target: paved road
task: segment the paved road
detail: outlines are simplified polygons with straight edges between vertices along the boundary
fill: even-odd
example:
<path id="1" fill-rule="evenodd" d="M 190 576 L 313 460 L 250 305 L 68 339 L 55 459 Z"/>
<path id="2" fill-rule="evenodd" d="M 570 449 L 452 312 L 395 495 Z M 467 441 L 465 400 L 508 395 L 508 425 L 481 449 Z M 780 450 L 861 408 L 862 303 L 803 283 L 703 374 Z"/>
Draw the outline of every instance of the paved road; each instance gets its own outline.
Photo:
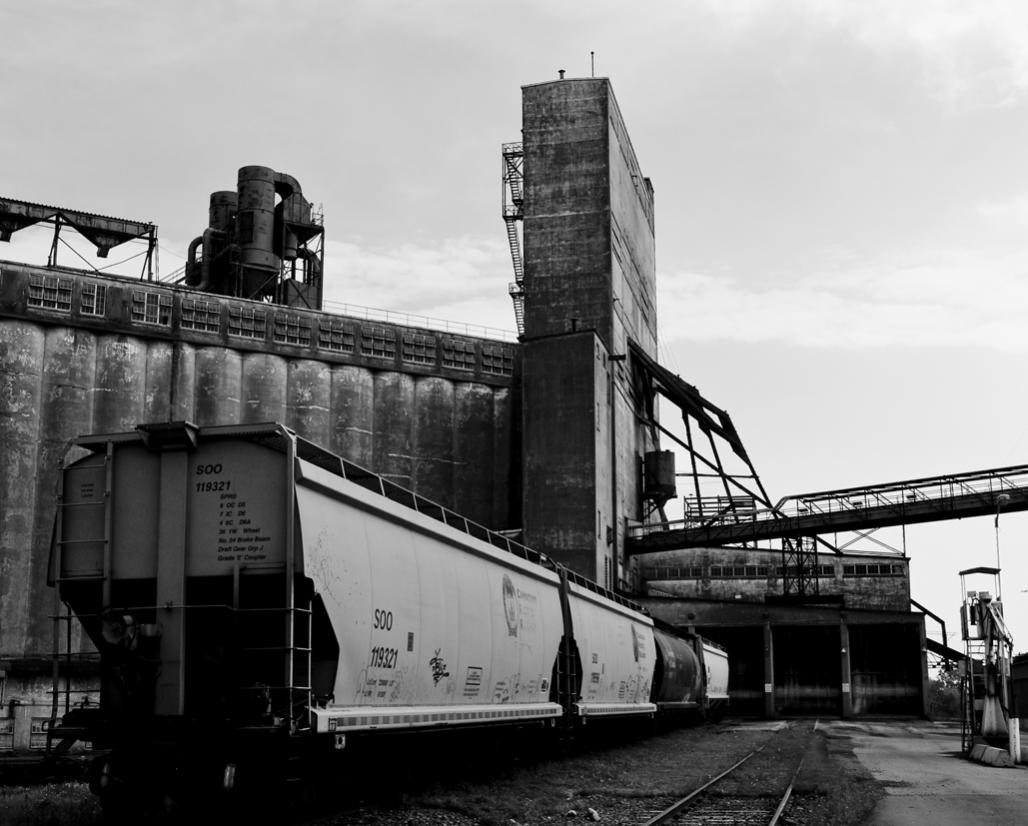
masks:
<path id="1" fill-rule="evenodd" d="M 1028 822 L 1028 767 L 994 768 L 961 758 L 959 728 L 954 724 L 917 721 L 873 722 L 831 721 L 819 724 L 828 737 L 846 737 L 851 739 L 855 756 L 886 788 L 887 793 L 864 826 L 967 826 L 974 823 L 1017 824 Z"/>

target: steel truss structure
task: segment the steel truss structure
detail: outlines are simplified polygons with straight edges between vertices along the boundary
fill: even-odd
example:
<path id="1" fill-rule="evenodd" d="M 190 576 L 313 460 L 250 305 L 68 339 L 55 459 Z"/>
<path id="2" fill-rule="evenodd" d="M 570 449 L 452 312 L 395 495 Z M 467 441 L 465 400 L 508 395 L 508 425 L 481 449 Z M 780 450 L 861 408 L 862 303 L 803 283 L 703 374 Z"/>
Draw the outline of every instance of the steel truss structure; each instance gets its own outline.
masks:
<path id="1" fill-rule="evenodd" d="M 57 267 L 57 256 L 61 228 L 68 225 L 96 246 L 98 258 L 107 258 L 110 249 L 131 240 L 144 239 L 147 243 L 140 277 L 153 280 L 153 266 L 154 254 L 157 244 L 157 227 L 153 223 L 135 221 L 11 199 L 3 198 L 0 202 L 0 241 L 9 242 L 14 232 L 39 223 L 53 225 L 54 231 L 47 267 Z"/>

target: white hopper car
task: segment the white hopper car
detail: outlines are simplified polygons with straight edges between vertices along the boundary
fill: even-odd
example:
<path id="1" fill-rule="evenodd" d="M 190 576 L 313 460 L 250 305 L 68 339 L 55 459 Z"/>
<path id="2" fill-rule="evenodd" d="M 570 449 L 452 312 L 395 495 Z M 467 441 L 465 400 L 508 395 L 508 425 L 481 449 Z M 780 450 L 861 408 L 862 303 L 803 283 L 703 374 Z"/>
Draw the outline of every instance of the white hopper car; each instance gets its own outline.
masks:
<path id="1" fill-rule="evenodd" d="M 568 731 L 597 718 L 644 718 L 685 709 L 704 711 L 727 701 L 727 655 L 700 637 L 681 638 L 660 629 L 635 605 L 534 552 L 329 453 L 278 424 L 198 428 L 187 423 L 142 425 L 133 433 L 78 438 L 62 475 L 50 576 L 68 613 L 67 633 L 79 623 L 101 655 L 100 707 L 55 709 L 52 736 L 63 749 L 78 737 L 105 751 L 94 766 L 93 787 L 104 798 L 147 779 L 139 774 L 198 778 L 228 788 L 254 763 L 288 772 L 297 757 L 345 747 L 387 731 L 494 725 L 546 726 Z"/>

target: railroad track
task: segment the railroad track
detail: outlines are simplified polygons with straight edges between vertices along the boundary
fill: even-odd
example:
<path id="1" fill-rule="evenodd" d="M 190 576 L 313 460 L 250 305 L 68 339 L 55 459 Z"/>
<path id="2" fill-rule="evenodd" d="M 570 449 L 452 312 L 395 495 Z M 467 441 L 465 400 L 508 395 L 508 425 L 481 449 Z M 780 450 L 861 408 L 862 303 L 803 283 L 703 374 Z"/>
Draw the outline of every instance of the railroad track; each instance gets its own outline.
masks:
<path id="1" fill-rule="evenodd" d="M 642 826 L 714 826 L 722 824 L 737 826 L 776 826 L 788 806 L 795 782 L 803 763 L 803 749 L 798 759 L 784 759 L 772 741 L 752 751 L 730 767 L 646 821 Z M 762 778 L 758 786 L 747 780 L 747 775 L 752 778 Z M 808 735 L 808 741 L 816 729 L 816 722 Z"/>

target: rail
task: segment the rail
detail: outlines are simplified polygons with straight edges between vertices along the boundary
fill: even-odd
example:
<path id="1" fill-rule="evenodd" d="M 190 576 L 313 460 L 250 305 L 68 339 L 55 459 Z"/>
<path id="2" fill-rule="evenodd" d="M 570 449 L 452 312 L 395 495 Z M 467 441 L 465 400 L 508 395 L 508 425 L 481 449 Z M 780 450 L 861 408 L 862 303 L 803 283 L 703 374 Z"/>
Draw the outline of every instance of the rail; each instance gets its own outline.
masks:
<path id="1" fill-rule="evenodd" d="M 724 778 L 729 775 L 764 749 L 766 745 L 753 750 L 726 770 L 717 775 L 670 806 L 645 822 L 644 826 L 658 826 L 675 817 L 701 795 Z"/>
<path id="2" fill-rule="evenodd" d="M 779 823 L 791 797 L 798 776 L 804 761 L 802 753 L 782 792 L 777 789 L 765 789 L 754 795 L 751 790 L 741 794 L 730 794 L 721 789 L 712 794 L 711 789 L 728 778 L 732 778 L 739 769 L 768 748 L 766 743 L 751 752 L 731 766 L 645 822 L 644 826 L 660 826 L 671 821 L 693 824 L 751 824 L 755 826 L 775 826 Z M 764 762 L 776 766 L 770 773 L 777 774 L 782 767 L 782 759 L 791 762 L 779 747 L 761 757 Z M 816 721 L 814 727 L 807 737 L 813 736 L 817 726 Z"/>

